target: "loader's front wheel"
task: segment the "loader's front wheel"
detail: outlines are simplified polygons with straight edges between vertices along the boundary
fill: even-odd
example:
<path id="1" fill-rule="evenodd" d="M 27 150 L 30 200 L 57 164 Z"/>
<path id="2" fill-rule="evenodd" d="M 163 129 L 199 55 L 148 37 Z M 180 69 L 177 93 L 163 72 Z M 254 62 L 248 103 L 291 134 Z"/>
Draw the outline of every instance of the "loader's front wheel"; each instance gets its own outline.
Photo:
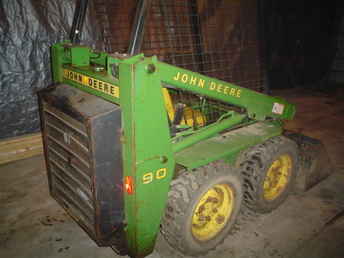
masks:
<path id="1" fill-rule="evenodd" d="M 298 149 L 296 143 L 289 139 L 283 136 L 279 136 L 270 139 L 263 143 L 255 146 L 246 152 L 242 162 L 240 166 L 244 180 L 244 187 L 245 191 L 244 196 L 244 203 L 255 212 L 264 213 L 270 212 L 282 204 L 292 190 L 296 175 L 298 166 Z"/>
<path id="2" fill-rule="evenodd" d="M 220 243 L 232 229 L 234 225 L 240 209 L 242 200 L 242 185 L 241 178 L 232 167 L 223 162 L 218 161 L 202 167 L 190 172 L 185 172 L 172 182 L 165 214 L 162 225 L 162 233 L 171 245 L 186 254 L 195 255 L 205 253 Z"/>

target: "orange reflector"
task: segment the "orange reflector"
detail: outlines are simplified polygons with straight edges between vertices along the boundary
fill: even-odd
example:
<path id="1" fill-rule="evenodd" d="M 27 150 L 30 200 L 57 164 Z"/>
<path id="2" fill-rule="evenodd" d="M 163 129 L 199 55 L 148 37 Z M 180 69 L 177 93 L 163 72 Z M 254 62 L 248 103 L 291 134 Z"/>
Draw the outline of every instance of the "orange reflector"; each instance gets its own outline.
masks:
<path id="1" fill-rule="evenodd" d="M 124 185 L 125 191 L 129 194 L 133 194 L 134 191 L 133 186 L 133 178 L 130 176 L 126 176 L 124 180 Z"/>

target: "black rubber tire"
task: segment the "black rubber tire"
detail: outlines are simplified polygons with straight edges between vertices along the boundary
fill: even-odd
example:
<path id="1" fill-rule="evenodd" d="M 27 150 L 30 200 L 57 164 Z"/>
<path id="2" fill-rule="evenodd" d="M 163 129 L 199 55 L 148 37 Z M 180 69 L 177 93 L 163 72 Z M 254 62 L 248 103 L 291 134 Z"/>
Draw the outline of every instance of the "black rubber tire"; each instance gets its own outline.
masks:
<path id="1" fill-rule="evenodd" d="M 185 171 L 176 179 L 171 182 L 171 188 L 169 192 L 169 197 L 161 227 L 161 231 L 167 241 L 172 247 L 177 249 L 183 253 L 192 256 L 206 253 L 210 250 L 215 248 L 234 228 L 235 223 L 240 210 L 243 197 L 242 182 L 241 177 L 238 170 L 221 161 L 217 161 L 191 171 Z M 191 224 L 192 217 L 197 204 L 202 196 L 213 186 L 220 183 L 229 185 L 234 194 L 234 205 L 231 216 L 224 228 L 215 236 L 209 240 L 205 241 L 199 241 L 192 235 Z"/>
<path id="2" fill-rule="evenodd" d="M 295 142 L 283 136 L 277 136 L 279 137 L 274 137 L 261 144 L 259 144 L 246 151 L 241 158 L 240 170 L 244 181 L 244 204 L 253 211 L 259 213 L 268 213 L 275 209 L 283 203 L 292 191 L 298 169 L 298 148 Z M 274 161 L 283 154 L 287 154 L 291 157 L 292 163 L 292 167 L 287 184 L 281 193 L 273 200 L 266 200 L 264 197 L 264 190 L 263 186 L 268 170 L 273 162 Z"/>

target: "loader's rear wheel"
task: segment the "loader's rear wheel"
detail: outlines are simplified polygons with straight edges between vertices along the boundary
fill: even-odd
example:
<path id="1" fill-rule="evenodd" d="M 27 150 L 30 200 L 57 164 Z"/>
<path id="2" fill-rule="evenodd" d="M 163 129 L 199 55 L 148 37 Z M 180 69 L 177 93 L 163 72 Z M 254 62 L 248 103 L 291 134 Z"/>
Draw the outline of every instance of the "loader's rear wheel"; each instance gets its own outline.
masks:
<path id="1" fill-rule="evenodd" d="M 288 154 L 284 154 L 286 155 L 281 155 L 276 158 L 273 162 L 269 168 L 266 175 L 263 184 L 264 192 L 264 198 L 268 201 L 272 201 L 276 199 L 279 195 L 283 193 L 289 182 L 291 174 L 292 162 L 292 157 Z"/>
<path id="2" fill-rule="evenodd" d="M 296 176 L 298 165 L 298 149 L 296 143 L 286 137 L 280 136 L 279 137 L 275 137 L 261 144 L 255 146 L 245 153 L 240 166 L 244 180 L 244 187 L 245 191 L 244 196 L 244 201 L 246 205 L 255 212 L 264 213 L 270 212 L 279 206 L 287 197 L 292 189 Z"/>
<path id="3" fill-rule="evenodd" d="M 202 167 L 190 172 L 185 172 L 172 182 L 169 194 L 169 198 L 162 224 L 162 233 L 170 244 L 184 253 L 190 255 L 195 255 L 204 253 L 216 247 L 226 236 L 230 232 L 234 225 L 240 209 L 242 200 L 242 183 L 241 178 L 232 167 L 223 162 L 218 161 Z"/>

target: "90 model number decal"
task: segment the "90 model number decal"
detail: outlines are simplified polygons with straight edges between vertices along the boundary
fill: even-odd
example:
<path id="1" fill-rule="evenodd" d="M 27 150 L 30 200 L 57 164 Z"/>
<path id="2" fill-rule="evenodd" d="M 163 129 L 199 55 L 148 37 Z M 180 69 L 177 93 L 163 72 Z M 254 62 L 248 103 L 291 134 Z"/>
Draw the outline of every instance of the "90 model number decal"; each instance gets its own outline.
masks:
<path id="1" fill-rule="evenodd" d="M 153 172 L 150 172 L 146 173 L 142 176 L 142 180 L 143 184 L 147 184 L 151 183 L 156 180 L 160 180 L 166 177 L 167 175 L 167 168 L 161 168 Z"/>

